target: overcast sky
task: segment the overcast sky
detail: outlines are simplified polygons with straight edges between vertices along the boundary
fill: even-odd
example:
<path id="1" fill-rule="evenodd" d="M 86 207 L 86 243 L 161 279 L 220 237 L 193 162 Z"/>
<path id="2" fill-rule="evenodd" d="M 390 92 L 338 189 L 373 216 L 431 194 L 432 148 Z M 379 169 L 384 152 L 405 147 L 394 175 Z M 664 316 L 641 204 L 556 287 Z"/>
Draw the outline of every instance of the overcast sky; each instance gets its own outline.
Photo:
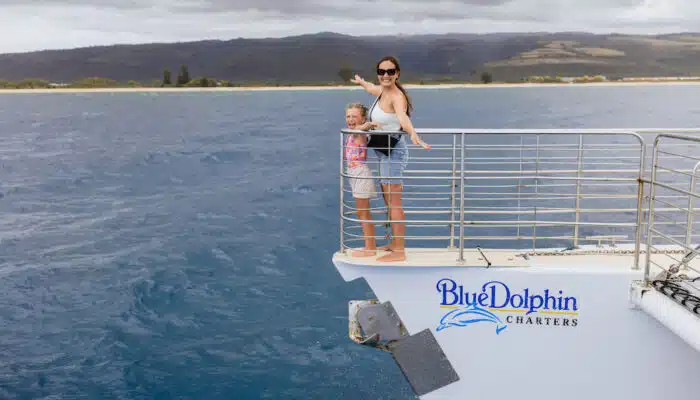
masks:
<path id="1" fill-rule="evenodd" d="M 360 35 L 462 32 L 571 31 L 638 33 L 660 33 L 700 31 L 700 0 L 458 0 L 448 1 L 426 0 L 113 0 L 1 0 L 0 25 L 5 33 L 0 36 L 0 53 L 124 43 L 165 42 L 217 39 L 276 37 L 323 31 Z"/>

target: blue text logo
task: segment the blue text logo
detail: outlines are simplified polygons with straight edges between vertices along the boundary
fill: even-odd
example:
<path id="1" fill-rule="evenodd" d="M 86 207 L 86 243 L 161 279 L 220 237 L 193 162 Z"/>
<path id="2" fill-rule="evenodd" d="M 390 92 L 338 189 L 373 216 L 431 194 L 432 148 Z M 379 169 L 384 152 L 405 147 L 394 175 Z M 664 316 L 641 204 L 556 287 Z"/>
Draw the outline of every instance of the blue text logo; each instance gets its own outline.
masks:
<path id="1" fill-rule="evenodd" d="M 479 322 L 488 322 L 496 324 L 496 333 L 500 334 L 507 326 L 506 322 L 521 325 L 558 326 L 567 326 L 574 327 L 578 325 L 578 316 L 578 301 L 576 297 L 565 295 L 563 291 L 546 289 L 539 291 L 526 288 L 519 290 L 513 290 L 506 283 L 499 281 L 490 281 L 483 284 L 478 291 L 469 291 L 451 279 L 445 278 L 437 281 L 436 288 L 440 300 L 439 307 L 451 309 L 441 318 L 440 323 L 436 330 L 440 331 L 453 326 L 463 327 Z"/>

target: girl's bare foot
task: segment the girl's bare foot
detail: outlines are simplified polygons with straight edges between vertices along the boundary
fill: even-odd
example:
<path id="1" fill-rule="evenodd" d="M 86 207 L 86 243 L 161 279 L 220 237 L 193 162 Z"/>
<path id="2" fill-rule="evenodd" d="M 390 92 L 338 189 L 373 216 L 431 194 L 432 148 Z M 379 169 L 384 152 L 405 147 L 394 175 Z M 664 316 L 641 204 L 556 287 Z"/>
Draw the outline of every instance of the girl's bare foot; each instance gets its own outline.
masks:
<path id="1" fill-rule="evenodd" d="M 392 250 L 391 252 L 382 256 L 378 258 L 377 257 L 377 261 L 384 262 L 390 262 L 405 261 L 406 259 L 405 251 L 403 250 Z"/>
<path id="2" fill-rule="evenodd" d="M 374 250 L 361 249 L 359 250 L 353 251 L 351 254 L 352 257 L 368 257 L 376 255 L 376 251 Z"/>

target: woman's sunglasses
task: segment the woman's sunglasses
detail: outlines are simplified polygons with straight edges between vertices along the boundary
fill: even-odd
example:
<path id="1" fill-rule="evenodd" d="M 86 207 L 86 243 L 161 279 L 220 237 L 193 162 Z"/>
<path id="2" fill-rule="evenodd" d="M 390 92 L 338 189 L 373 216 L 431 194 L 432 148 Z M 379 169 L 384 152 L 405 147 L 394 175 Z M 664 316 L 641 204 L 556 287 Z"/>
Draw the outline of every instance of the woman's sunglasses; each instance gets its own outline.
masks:
<path id="1" fill-rule="evenodd" d="M 377 70 L 377 74 L 380 76 L 382 76 L 386 73 L 388 73 L 389 76 L 393 76 L 395 75 L 397 71 L 395 68 L 389 69 L 382 69 L 378 68 Z"/>

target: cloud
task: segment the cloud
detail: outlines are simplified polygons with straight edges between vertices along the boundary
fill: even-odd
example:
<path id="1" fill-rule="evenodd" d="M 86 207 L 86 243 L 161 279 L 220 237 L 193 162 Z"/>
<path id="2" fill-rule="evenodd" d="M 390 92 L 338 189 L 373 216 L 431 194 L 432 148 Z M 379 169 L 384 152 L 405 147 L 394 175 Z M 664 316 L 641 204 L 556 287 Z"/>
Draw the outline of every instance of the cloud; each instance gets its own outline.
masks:
<path id="1" fill-rule="evenodd" d="M 49 48 L 65 48 L 122 43 L 164 42 L 245 37 L 275 37 L 327 31 L 358 35 L 378 35 L 462 32 L 480 33 L 504 31 L 574 31 L 634 33 L 663 33 L 689 31 L 700 27 L 700 2 L 693 0 L 417 0 L 209 0 L 99 0 L 99 6 L 90 0 L 46 0 L 34 4 L 17 0 L 0 0 L 3 12 L 0 16 L 0 24 L 13 35 L 0 36 L 0 52 L 26 51 Z"/>

